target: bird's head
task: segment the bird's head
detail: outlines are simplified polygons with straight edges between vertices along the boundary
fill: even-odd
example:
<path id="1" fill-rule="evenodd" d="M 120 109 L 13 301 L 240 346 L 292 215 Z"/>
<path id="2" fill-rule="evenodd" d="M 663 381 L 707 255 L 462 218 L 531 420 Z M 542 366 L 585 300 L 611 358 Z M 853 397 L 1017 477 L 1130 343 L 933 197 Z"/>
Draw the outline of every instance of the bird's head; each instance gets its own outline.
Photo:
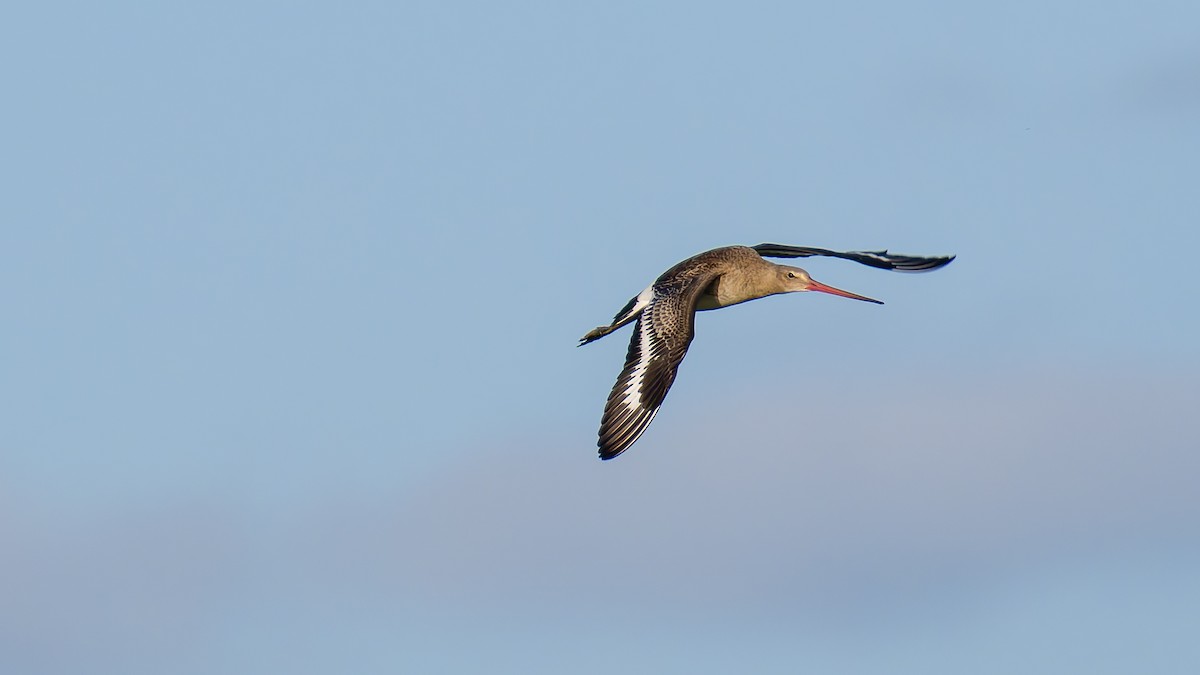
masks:
<path id="1" fill-rule="evenodd" d="M 797 267 L 782 265 L 776 265 L 776 279 L 781 293 L 815 291 L 827 293 L 843 297 L 880 304 L 884 304 L 881 301 L 832 287 L 813 280 L 805 270 Z"/>

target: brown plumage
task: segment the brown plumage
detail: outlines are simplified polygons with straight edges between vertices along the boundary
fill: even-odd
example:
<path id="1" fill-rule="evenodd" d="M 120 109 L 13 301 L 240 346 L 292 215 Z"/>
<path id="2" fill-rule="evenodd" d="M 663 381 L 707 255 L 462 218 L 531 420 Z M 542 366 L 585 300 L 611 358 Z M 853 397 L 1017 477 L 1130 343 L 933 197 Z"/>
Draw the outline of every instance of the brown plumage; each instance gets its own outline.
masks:
<path id="1" fill-rule="evenodd" d="M 610 325 L 598 327 L 581 337 L 580 346 L 594 341 L 636 320 L 624 367 L 607 400 L 600 427 L 598 444 L 601 460 L 616 457 L 639 438 L 654 418 L 675 378 L 679 366 L 693 338 L 695 312 L 719 308 L 775 294 L 806 291 L 818 291 L 879 304 L 882 302 L 815 282 L 804 269 L 771 263 L 762 257 L 808 257 L 813 255 L 840 257 L 876 267 L 901 271 L 928 271 L 948 264 L 954 257 L 915 257 L 876 252 L 839 252 L 815 248 L 762 244 L 754 247 L 730 246 L 706 251 L 674 265 L 624 307 Z"/>

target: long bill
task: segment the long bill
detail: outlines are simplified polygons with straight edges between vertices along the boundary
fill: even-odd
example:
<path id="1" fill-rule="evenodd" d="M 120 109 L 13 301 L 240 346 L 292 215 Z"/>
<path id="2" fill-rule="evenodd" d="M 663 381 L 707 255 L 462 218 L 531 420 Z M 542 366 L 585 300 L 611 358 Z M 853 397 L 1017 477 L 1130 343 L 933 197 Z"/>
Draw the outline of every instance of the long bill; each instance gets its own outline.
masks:
<path id="1" fill-rule="evenodd" d="M 810 279 L 807 290 L 812 291 L 817 291 L 848 298 L 879 304 L 885 304 L 878 300 L 826 285 Z"/>

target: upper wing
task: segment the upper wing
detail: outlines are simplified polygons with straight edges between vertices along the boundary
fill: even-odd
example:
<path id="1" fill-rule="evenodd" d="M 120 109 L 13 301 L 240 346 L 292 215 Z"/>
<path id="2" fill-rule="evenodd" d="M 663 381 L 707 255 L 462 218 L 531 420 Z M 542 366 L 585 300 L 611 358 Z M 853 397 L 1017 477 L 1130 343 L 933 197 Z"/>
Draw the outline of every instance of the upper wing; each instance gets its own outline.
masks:
<path id="1" fill-rule="evenodd" d="M 883 269 L 907 272 L 920 272 L 933 270 L 948 265 L 956 256 L 925 257 L 891 254 L 886 251 L 861 251 L 841 252 L 811 247 L 800 247 L 765 243 L 752 247 L 763 257 L 790 258 L 820 256 L 836 257 Z"/>
<path id="2" fill-rule="evenodd" d="M 607 400 L 599 431 L 598 447 L 601 459 L 612 459 L 632 445 L 643 433 L 656 414 L 675 378 L 679 366 L 694 336 L 695 307 L 700 293 L 716 277 L 715 273 L 679 277 L 653 284 L 649 303 L 638 316 L 628 350 L 624 367 Z"/>

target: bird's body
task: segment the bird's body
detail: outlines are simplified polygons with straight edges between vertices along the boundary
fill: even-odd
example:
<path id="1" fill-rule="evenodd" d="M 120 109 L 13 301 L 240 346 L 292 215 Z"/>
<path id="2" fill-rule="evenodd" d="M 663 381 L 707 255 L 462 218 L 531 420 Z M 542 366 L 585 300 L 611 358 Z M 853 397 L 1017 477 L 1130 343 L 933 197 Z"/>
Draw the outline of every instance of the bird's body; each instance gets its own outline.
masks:
<path id="1" fill-rule="evenodd" d="M 838 252 L 814 248 L 761 244 L 755 247 L 731 246 L 706 251 L 675 264 L 619 311 L 610 325 L 596 328 L 581 338 L 580 345 L 594 341 L 636 320 L 624 367 L 608 399 L 599 431 L 600 458 L 612 459 L 635 442 L 656 415 L 694 335 L 694 312 L 716 309 L 775 294 L 802 291 L 817 291 L 882 304 L 878 301 L 816 282 L 803 269 L 769 262 L 762 257 L 806 257 L 815 255 L 839 257 L 881 268 L 905 271 L 925 271 L 947 265 L 954 257 L 929 258 L 891 255 L 886 252 Z"/>

